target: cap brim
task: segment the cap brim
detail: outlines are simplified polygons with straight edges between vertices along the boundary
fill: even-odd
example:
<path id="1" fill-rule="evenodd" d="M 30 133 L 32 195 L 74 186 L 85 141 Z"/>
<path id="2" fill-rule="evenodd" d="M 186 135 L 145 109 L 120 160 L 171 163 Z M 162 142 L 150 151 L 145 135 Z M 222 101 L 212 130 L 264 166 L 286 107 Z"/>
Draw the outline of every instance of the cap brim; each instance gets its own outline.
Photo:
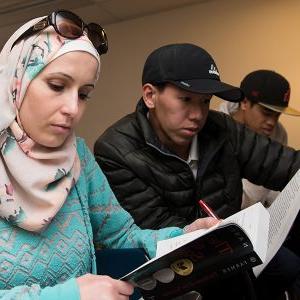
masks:
<path id="1" fill-rule="evenodd" d="M 240 88 L 221 82 L 217 80 L 207 79 L 195 79 L 191 80 L 187 80 L 177 81 L 167 80 L 178 87 L 193 93 L 206 94 L 212 94 L 225 100 L 232 102 L 239 102 L 244 99 L 244 94 Z"/>
<path id="2" fill-rule="evenodd" d="M 300 116 L 300 111 L 299 111 L 295 109 L 290 107 L 286 107 L 270 105 L 264 103 L 258 102 L 261 105 L 271 110 L 281 113 L 294 116 Z"/>

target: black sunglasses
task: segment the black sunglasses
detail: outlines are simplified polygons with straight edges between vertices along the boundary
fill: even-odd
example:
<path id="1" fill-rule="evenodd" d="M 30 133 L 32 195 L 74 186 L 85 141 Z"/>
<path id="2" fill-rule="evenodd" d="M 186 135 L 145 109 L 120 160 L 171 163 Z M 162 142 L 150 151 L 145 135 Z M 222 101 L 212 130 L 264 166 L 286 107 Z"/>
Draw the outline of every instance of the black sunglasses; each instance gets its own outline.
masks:
<path id="1" fill-rule="evenodd" d="M 35 33 L 42 30 L 51 25 L 52 25 L 57 33 L 62 36 L 69 39 L 74 39 L 78 38 L 83 35 L 84 31 L 87 33 L 88 37 L 95 47 L 100 55 L 105 54 L 108 50 L 108 43 L 107 36 L 104 30 L 99 24 L 93 23 L 85 24 L 80 17 L 73 13 L 69 11 L 65 10 L 59 10 L 52 13 L 48 16 L 37 23 L 24 32 L 12 45 L 11 49 L 21 40 L 26 38 Z"/>

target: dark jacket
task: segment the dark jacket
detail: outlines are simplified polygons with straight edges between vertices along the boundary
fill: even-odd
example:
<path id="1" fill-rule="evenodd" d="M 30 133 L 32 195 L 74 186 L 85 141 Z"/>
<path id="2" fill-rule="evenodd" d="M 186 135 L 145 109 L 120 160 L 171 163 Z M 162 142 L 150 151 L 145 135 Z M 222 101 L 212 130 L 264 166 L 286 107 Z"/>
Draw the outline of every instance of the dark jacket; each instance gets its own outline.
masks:
<path id="1" fill-rule="evenodd" d="M 94 151 L 96 159 L 105 174 L 117 198 L 125 209 L 131 213 L 136 223 L 143 228 L 150 228 L 155 229 L 170 226 L 185 226 L 197 218 L 205 215 L 199 207 L 198 200 L 203 198 L 220 217 L 224 218 L 240 210 L 242 194 L 242 185 L 241 178 L 246 178 L 256 184 L 275 190 L 281 190 L 300 167 L 300 152 L 284 146 L 265 137 L 254 133 L 222 113 L 210 110 L 206 124 L 198 135 L 199 151 L 199 166 L 196 181 L 188 164 L 183 160 L 162 146 L 147 120 L 147 109 L 142 100 L 138 103 L 136 112 L 126 116 L 107 129 L 95 144 Z"/>

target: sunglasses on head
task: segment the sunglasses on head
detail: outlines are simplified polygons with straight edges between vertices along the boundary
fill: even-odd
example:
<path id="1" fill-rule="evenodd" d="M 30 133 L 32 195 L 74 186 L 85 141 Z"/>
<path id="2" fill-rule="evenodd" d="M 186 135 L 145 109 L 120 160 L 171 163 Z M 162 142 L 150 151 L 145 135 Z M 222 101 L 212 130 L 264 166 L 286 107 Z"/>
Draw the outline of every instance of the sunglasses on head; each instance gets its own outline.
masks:
<path id="1" fill-rule="evenodd" d="M 106 34 L 104 30 L 99 24 L 93 23 L 85 24 L 80 17 L 73 13 L 69 11 L 65 10 L 59 10 L 52 13 L 48 16 L 37 23 L 24 32 L 12 45 L 11 49 L 21 40 L 26 38 L 34 34 L 39 31 L 43 30 L 50 25 L 54 27 L 55 31 L 60 35 L 66 38 L 70 39 L 74 39 L 78 38 L 83 35 L 84 32 L 86 32 L 88 37 L 95 47 L 100 55 L 105 54 L 108 49 L 108 42 Z"/>

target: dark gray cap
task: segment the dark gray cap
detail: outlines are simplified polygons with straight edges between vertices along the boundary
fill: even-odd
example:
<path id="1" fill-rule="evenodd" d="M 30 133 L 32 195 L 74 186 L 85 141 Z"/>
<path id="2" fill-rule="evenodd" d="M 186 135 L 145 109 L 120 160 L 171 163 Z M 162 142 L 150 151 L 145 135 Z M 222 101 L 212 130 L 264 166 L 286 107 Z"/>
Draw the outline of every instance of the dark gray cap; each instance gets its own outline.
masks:
<path id="1" fill-rule="evenodd" d="M 212 94 L 229 101 L 234 102 L 240 102 L 244 97 L 242 90 L 240 88 L 221 82 L 218 69 L 213 59 L 209 53 L 201 47 L 191 44 L 183 43 L 185 44 L 172 44 L 160 47 L 152 52 L 148 57 L 144 66 L 142 78 L 142 84 L 151 83 L 151 84 L 170 83 L 180 88 L 194 93 L 205 94 Z"/>

